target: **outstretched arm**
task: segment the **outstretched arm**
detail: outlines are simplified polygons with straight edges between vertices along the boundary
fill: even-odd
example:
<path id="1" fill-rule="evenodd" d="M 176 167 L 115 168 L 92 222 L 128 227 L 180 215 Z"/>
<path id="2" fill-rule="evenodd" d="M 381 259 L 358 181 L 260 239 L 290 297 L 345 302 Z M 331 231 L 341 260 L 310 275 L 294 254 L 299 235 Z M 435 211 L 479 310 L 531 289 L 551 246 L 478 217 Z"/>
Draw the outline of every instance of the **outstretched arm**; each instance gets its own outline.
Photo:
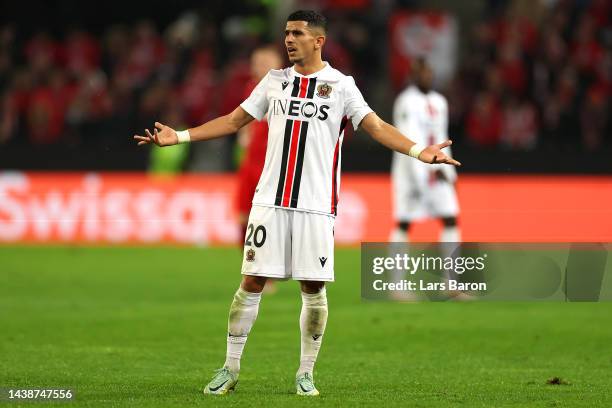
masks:
<path id="1" fill-rule="evenodd" d="M 359 125 L 377 141 L 392 150 L 408 155 L 415 143 L 400 133 L 398 129 L 382 120 L 373 111 L 364 117 Z M 444 154 L 441 150 L 453 143 L 449 140 L 439 144 L 428 146 L 418 155 L 418 159 L 428 164 L 440 163 L 451 164 L 457 166 L 462 165 L 457 161 Z"/>
<path id="2" fill-rule="evenodd" d="M 241 128 L 253 120 L 254 118 L 246 112 L 243 108 L 239 106 L 234 111 L 227 115 L 219 117 L 194 128 L 189 129 L 190 141 L 194 141 L 207 140 L 235 133 Z M 134 139 L 138 141 L 138 146 L 154 143 L 160 146 L 166 146 L 178 144 L 179 140 L 177 133 L 174 129 L 159 122 L 155 122 L 155 126 L 153 134 L 147 129 L 145 129 L 145 136 L 138 135 L 134 135 Z"/>

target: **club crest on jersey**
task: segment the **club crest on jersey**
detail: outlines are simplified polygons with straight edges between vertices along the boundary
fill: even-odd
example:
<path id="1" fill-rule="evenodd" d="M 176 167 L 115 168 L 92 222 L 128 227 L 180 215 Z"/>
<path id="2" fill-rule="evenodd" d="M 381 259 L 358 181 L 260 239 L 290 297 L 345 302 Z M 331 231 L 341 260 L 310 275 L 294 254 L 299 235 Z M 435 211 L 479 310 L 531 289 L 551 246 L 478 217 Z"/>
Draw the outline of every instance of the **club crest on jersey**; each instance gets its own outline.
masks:
<path id="1" fill-rule="evenodd" d="M 249 249 L 246 253 L 246 261 L 251 262 L 253 262 L 255 259 L 255 252 L 253 249 Z"/>
<path id="2" fill-rule="evenodd" d="M 328 99 L 330 96 L 331 91 L 332 93 L 332 87 L 328 84 L 324 83 L 317 86 L 317 91 L 316 96 L 321 97 L 319 98 Z"/>

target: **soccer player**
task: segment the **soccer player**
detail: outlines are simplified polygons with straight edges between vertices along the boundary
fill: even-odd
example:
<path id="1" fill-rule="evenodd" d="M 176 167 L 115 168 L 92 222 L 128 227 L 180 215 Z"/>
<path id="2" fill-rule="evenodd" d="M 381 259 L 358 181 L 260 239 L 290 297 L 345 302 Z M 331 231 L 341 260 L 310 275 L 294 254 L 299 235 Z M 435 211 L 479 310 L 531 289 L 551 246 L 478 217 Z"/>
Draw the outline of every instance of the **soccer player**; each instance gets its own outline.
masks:
<path id="1" fill-rule="evenodd" d="M 238 380 L 241 356 L 249 333 L 256 319 L 262 291 L 267 278 L 290 278 L 301 282 L 302 306 L 300 317 L 301 355 L 296 377 L 296 390 L 299 395 L 315 396 L 319 394 L 313 382 L 313 369 L 324 335 L 328 313 L 325 283 L 334 280 L 333 236 L 340 181 L 340 154 L 344 128 L 350 119 L 355 128 L 360 127 L 385 146 L 428 163 L 460 164 L 441 151 L 450 141 L 426 147 L 416 144 L 378 117 L 364 100 L 352 77 L 343 75 L 321 59 L 321 52 L 326 40 L 326 18 L 314 11 L 296 11 L 288 17 L 285 30 L 285 44 L 291 67 L 281 70 L 271 70 L 261 81 L 246 100 L 230 114 L 217 118 L 195 128 L 179 131 L 156 121 L 152 134 L 147 128 L 145 136 L 134 136 L 139 145 L 153 143 L 163 146 L 184 142 L 206 140 L 234 133 L 254 119 L 261 120 L 267 112 L 269 128 L 265 165 L 256 190 L 245 239 L 242 270 L 243 278 L 230 307 L 228 327 L 226 362 L 204 389 L 204 393 L 225 394 L 234 389 Z"/>
<path id="2" fill-rule="evenodd" d="M 443 228 L 440 238 L 441 242 L 460 242 L 460 234 L 457 224 L 457 217 L 459 210 L 457 198 L 454 186 L 457 176 L 455 168 L 438 164 L 428 165 L 412 159 L 398 152 L 394 152 L 391 171 L 392 175 L 394 214 L 396 221 L 396 226 L 391 235 L 391 242 L 408 242 L 411 222 L 433 217 L 441 221 Z M 413 83 L 399 95 L 395 101 L 393 115 L 394 124 L 401 133 L 408 136 L 418 144 L 440 144 L 448 141 L 447 129 L 448 123 L 448 106 L 445 97 L 432 89 L 433 71 L 424 58 L 417 58 L 412 69 Z"/>

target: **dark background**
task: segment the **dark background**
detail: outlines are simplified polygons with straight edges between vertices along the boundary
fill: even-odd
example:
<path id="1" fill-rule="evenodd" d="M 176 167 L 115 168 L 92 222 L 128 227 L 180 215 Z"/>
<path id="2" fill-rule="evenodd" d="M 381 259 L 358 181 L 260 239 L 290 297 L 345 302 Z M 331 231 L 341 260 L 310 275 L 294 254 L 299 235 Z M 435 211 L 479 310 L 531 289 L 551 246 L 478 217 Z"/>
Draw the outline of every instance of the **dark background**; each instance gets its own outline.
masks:
<path id="1" fill-rule="evenodd" d="M 0 135 L 0 168 L 27 170 L 145 170 L 149 159 L 148 150 L 134 146 L 130 136 L 152 126 L 154 119 L 180 117 L 180 123 L 189 127 L 228 112 L 242 100 L 230 89 L 254 46 L 271 41 L 282 43 L 281 1 L 185 1 L 137 3 L 112 1 L 103 3 L 71 1 L 29 1 L 0 1 L 0 26 L 3 30 L 0 71 L 3 131 Z M 336 67 L 347 66 L 372 107 L 389 122 L 392 102 L 398 90 L 393 88 L 388 77 L 388 35 L 386 21 L 397 10 L 435 9 L 453 14 L 459 23 L 460 41 L 459 67 L 454 81 L 445 89 L 440 89 L 449 99 L 451 113 L 450 134 L 454 141 L 453 153 L 464 165 L 460 172 L 529 173 L 612 173 L 612 145 L 610 113 L 610 78 L 599 79 L 612 59 L 609 2 L 587 1 L 558 1 L 534 26 L 535 49 L 520 49 L 520 59 L 525 75 L 524 89 L 516 91 L 502 78 L 501 91 L 486 80 L 500 60 L 501 39 L 484 39 L 479 29 L 493 31 L 514 18 L 509 11 L 520 6 L 520 1 L 425 2 L 417 1 L 367 1 L 322 1 L 313 3 L 330 18 L 330 37 L 337 46 L 326 58 Z M 54 73 L 60 72 L 65 83 L 78 91 L 86 74 L 69 72 L 65 61 L 53 63 L 34 75 L 33 58 L 27 51 L 29 44 L 44 32 L 53 43 L 62 47 L 74 31 L 85 32 L 99 46 L 100 62 L 93 68 L 105 77 L 109 108 L 95 117 L 77 121 L 66 119 L 59 134 L 32 137 L 30 105 L 18 108 L 10 104 L 17 89 L 26 99 L 52 83 Z M 165 75 L 152 58 L 155 67 L 142 81 L 127 91 L 128 99 L 112 90 L 119 63 L 106 53 L 104 38 L 112 27 L 121 27 L 133 48 L 137 27 L 147 21 L 157 38 L 175 58 L 172 72 Z M 493 94 L 500 113 L 515 99 L 531 104 L 537 118 L 537 143 L 527 148 L 510 147 L 498 141 L 485 142 L 473 136 L 469 123 L 479 97 L 484 94 Z M 198 116 L 184 116 L 171 110 L 182 98 L 173 89 L 181 86 L 196 55 L 200 51 L 209 56 L 210 86 L 206 112 Z M 350 171 L 388 171 L 391 153 L 364 134 L 349 132 L 344 145 L 343 169 Z M 214 171 L 232 171 L 235 167 L 232 137 L 223 142 L 195 147 L 185 168 L 196 171 L 197 148 L 219 159 Z M 187 46 L 168 45 L 166 30 L 188 10 L 199 18 L 197 39 Z M 579 40 L 581 32 L 589 32 L 588 15 L 602 14 L 598 6 L 609 13 L 592 24 L 591 42 L 597 46 L 598 57 L 591 62 L 580 62 L 576 56 L 583 45 Z M 551 29 L 556 23 L 559 27 L 558 36 L 565 49 L 559 60 L 546 60 Z M 544 65 L 550 74 L 546 100 L 537 95 L 536 71 Z M 555 99 L 558 93 L 563 100 L 563 80 L 567 77 L 574 88 L 565 102 Z M 29 84 L 19 91 L 17 76 L 29 72 Z M 559 105 L 555 127 L 551 125 L 549 107 Z M 367 33 L 367 40 L 358 41 L 351 35 L 355 30 Z M 594 139 L 584 136 L 590 125 L 597 128 Z M 116 110 L 116 105 L 125 105 L 123 111 Z M 239 27 L 237 35 L 228 32 Z M 63 114 L 69 118 L 69 106 Z"/>

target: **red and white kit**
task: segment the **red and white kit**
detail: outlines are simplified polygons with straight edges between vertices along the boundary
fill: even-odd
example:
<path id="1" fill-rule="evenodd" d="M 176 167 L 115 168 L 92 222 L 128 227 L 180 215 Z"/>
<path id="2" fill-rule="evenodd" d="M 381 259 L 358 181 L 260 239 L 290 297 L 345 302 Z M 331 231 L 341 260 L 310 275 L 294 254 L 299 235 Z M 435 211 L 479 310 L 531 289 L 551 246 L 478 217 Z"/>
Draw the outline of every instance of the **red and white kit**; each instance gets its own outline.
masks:
<path id="1" fill-rule="evenodd" d="M 458 203 L 454 186 L 457 175 L 454 167 L 443 164 L 427 164 L 398 153 L 393 152 L 392 175 L 395 219 L 399 221 L 413 221 L 430 217 L 435 218 L 457 216 L 458 212 Z M 419 144 L 425 145 L 440 144 L 448 139 L 447 129 L 448 125 L 448 105 L 444 96 L 434 91 L 424 93 L 415 86 L 410 86 L 399 95 L 394 106 L 394 125 L 405 135 L 409 135 L 410 139 Z M 445 181 L 436 177 L 436 171 L 441 171 L 444 175 Z"/>

